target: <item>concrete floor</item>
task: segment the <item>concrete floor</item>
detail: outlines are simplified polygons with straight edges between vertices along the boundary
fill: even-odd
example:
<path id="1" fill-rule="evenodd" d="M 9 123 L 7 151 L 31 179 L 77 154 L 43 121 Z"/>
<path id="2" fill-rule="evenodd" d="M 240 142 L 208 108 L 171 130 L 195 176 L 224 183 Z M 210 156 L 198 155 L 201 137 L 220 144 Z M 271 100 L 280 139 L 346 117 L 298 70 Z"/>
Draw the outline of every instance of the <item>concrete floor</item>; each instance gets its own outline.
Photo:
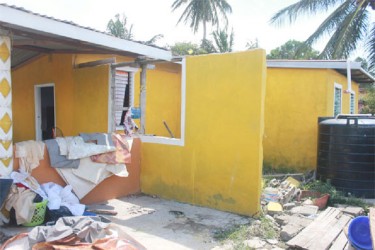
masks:
<path id="1" fill-rule="evenodd" d="M 143 195 L 110 200 L 105 204 L 89 206 L 90 209 L 102 209 L 113 210 L 119 213 L 115 216 L 104 216 L 119 226 L 128 234 L 148 249 L 156 250 L 161 249 L 172 249 L 176 250 L 181 249 L 211 249 L 220 245 L 220 242 L 216 242 L 213 236 L 215 232 L 233 227 L 234 226 L 249 223 L 251 219 L 246 217 L 202 207 L 199 207 L 181 203 Z M 0 228 L 0 230 L 9 235 L 26 231 L 30 228 L 19 227 L 14 228 Z"/>

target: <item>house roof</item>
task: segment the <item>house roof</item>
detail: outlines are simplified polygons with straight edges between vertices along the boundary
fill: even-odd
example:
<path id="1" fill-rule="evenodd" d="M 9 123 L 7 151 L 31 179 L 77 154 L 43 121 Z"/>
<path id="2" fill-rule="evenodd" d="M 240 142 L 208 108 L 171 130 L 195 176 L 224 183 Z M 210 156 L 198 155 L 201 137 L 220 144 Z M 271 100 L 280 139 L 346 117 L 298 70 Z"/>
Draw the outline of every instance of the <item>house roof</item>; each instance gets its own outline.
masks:
<path id="1" fill-rule="evenodd" d="M 370 84 L 375 82 L 375 78 L 372 76 L 361 67 L 361 63 L 357 62 L 346 61 L 342 60 L 267 60 L 267 68 L 294 68 L 317 69 L 330 69 L 335 70 L 339 73 L 347 77 L 347 68 L 350 67 L 351 79 L 358 83 L 365 84 Z"/>
<path id="2" fill-rule="evenodd" d="M 168 61 L 172 60 L 172 54 L 170 51 L 152 46 L 141 44 L 143 43 L 118 38 L 106 33 L 95 30 L 91 28 L 81 26 L 69 21 L 61 20 L 32 12 L 19 7 L 0 4 L 0 35 L 7 35 L 11 37 L 12 41 L 12 59 L 11 57 L 12 68 L 16 67 L 33 58 L 42 54 L 55 53 L 74 53 L 107 54 L 114 54 L 126 56 L 143 56 L 153 59 L 159 59 Z"/>

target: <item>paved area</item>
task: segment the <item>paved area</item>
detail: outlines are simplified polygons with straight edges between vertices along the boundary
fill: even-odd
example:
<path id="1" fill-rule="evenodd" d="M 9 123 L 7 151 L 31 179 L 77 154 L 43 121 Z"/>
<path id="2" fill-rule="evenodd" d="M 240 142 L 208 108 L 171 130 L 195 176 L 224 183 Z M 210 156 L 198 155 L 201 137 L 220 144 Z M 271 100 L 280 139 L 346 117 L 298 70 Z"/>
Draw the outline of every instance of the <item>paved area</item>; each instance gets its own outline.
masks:
<path id="1" fill-rule="evenodd" d="M 148 249 L 156 250 L 161 249 L 172 249 L 176 250 L 181 249 L 211 249 L 220 245 L 220 242 L 216 242 L 213 236 L 218 231 L 230 228 L 236 225 L 245 224 L 250 222 L 251 218 L 241 216 L 216 210 L 162 199 L 155 197 L 140 195 L 111 200 L 104 204 L 89 206 L 90 209 L 103 209 L 116 211 L 118 214 L 115 216 L 103 215 L 107 218 L 124 229 L 123 230 Z M 7 234 L 15 234 L 26 231 L 31 228 L 20 227 L 8 228 L 0 228 L 0 230 Z"/>

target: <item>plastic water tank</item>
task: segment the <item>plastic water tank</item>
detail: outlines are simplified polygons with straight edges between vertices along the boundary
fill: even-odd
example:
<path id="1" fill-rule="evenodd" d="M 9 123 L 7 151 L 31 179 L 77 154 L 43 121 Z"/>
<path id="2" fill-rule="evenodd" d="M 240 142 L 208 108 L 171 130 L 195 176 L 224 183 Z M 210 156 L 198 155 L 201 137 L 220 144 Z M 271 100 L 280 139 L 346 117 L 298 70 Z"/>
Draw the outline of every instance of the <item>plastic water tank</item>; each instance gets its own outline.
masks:
<path id="1" fill-rule="evenodd" d="M 375 198 L 375 116 L 351 115 L 340 115 L 336 118 L 330 119 L 319 118 L 318 141 L 317 174 L 317 178 L 324 181 L 330 180 L 331 183 L 336 189 L 345 193 L 354 195 L 358 197 L 369 198 Z"/>

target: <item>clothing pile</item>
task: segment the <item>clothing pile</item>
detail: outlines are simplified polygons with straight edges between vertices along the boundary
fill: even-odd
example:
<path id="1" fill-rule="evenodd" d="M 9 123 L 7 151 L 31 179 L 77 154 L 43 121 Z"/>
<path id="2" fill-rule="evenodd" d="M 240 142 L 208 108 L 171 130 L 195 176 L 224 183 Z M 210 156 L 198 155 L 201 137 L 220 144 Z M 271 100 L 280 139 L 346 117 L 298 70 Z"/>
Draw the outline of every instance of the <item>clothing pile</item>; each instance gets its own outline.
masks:
<path id="1" fill-rule="evenodd" d="M 54 226 L 40 226 L 36 227 L 29 233 L 25 233 L 17 235 L 5 242 L 0 248 L 0 250 L 31 249 L 35 250 L 56 249 L 93 249 L 114 250 L 118 249 L 123 250 L 141 250 L 145 249 L 143 246 L 126 233 L 119 227 L 111 223 L 104 222 L 102 218 L 98 217 L 91 217 L 77 216 L 75 217 L 64 217 L 59 219 Z"/>
<path id="2" fill-rule="evenodd" d="M 47 204 L 45 217 L 40 221 L 55 223 L 60 217 L 73 215 L 78 216 L 83 215 L 86 206 L 79 203 L 79 200 L 87 194 L 97 185 L 106 178 L 114 174 L 123 177 L 127 177 L 128 173 L 125 164 L 131 163 L 130 147 L 126 137 L 123 135 L 116 134 L 90 133 L 91 134 L 81 133 L 80 136 L 59 138 L 43 141 L 45 142 L 31 141 L 16 143 L 15 157 L 19 160 L 19 170 L 11 173 L 9 177 L 13 179 L 13 184 L 9 194 L 2 207 L 0 207 L 0 224 L 7 224 L 11 223 L 19 225 L 30 224 L 35 217 L 41 203 Z M 51 167 L 55 168 L 57 172 L 68 185 L 64 187 L 52 182 L 41 184 L 31 175 L 32 171 L 39 166 L 40 161 L 44 159 L 45 145 L 49 156 Z"/>
<path id="3" fill-rule="evenodd" d="M 7 197 L 1 209 L 0 224 L 6 224 L 27 225 L 32 222 L 35 224 L 42 224 L 45 220 L 46 210 L 51 211 L 58 210 L 63 206 L 69 209 L 69 215 L 82 215 L 85 209 L 84 205 L 80 204 L 78 199 L 72 192 L 72 188 L 69 184 L 64 188 L 54 183 L 48 183 L 40 185 L 36 179 L 31 174 L 32 170 L 39 166 L 39 162 L 44 159 L 44 142 L 32 141 L 21 142 L 16 144 L 15 156 L 19 159 L 19 167 L 18 172 L 13 172 L 9 175 L 13 180 L 13 184 Z M 41 203 L 47 204 L 48 208 L 40 206 Z M 38 217 L 36 222 L 35 216 Z"/>

